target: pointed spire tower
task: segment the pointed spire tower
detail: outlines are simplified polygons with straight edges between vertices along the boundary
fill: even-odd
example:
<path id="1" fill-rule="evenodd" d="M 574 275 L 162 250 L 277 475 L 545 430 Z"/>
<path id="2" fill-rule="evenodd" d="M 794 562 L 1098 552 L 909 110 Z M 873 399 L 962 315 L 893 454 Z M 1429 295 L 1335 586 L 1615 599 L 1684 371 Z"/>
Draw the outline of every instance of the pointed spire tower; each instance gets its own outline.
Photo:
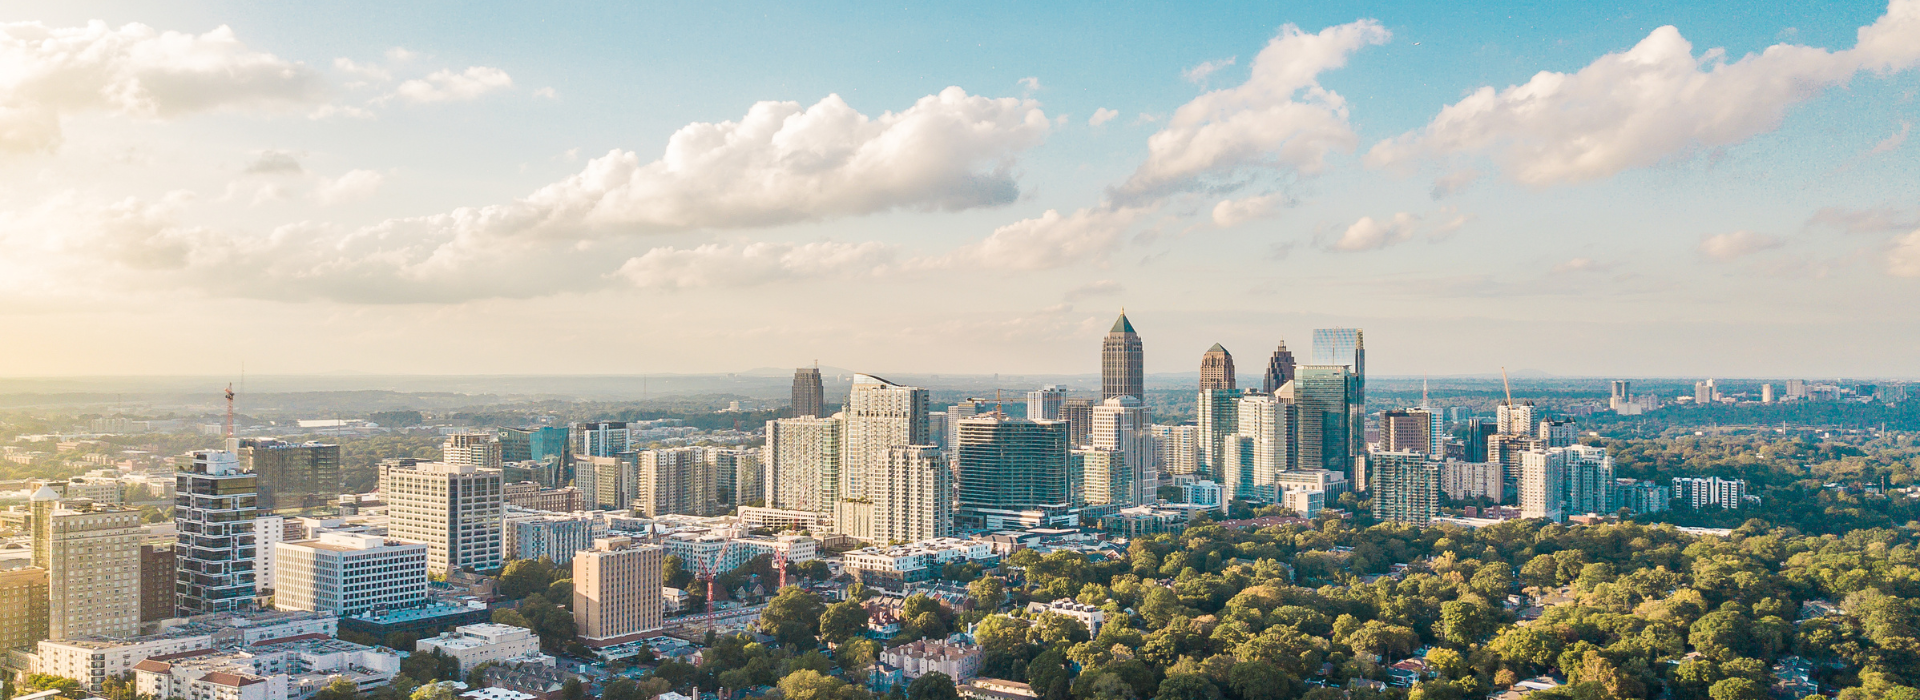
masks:
<path id="1" fill-rule="evenodd" d="M 1144 401 L 1143 345 L 1123 310 L 1102 343 L 1102 400 L 1124 396 L 1131 396 Z"/>
<path id="2" fill-rule="evenodd" d="M 1288 348 L 1283 339 L 1271 357 L 1262 381 L 1262 393 L 1271 394 L 1280 389 L 1285 383 L 1294 379 L 1295 375 L 1296 361 L 1294 356 Z"/>
<path id="3" fill-rule="evenodd" d="M 1232 356 L 1221 344 L 1216 343 L 1203 355 L 1200 368 L 1200 390 L 1233 390 L 1237 387 Z"/>

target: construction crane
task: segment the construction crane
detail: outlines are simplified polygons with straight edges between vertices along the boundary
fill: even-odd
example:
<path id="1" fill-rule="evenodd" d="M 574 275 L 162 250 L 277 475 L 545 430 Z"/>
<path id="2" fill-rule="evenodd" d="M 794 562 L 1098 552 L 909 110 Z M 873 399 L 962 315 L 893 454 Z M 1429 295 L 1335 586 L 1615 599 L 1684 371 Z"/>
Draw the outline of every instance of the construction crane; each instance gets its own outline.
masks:
<path id="1" fill-rule="evenodd" d="M 775 549 L 773 555 L 773 562 L 779 578 L 779 585 L 776 589 L 776 593 L 787 586 L 787 558 L 785 553 L 779 549 Z"/>
<path id="2" fill-rule="evenodd" d="M 234 437 L 234 407 L 235 393 L 233 389 L 233 385 L 229 383 L 226 388 L 224 393 L 226 404 L 226 410 L 224 428 L 224 437 L 230 439 Z"/>
<path id="3" fill-rule="evenodd" d="M 1511 388 L 1506 369 L 1502 365 L 1501 370 L 1506 399 L 1506 405 L 1510 407 L 1514 405 L 1511 392 Z"/>

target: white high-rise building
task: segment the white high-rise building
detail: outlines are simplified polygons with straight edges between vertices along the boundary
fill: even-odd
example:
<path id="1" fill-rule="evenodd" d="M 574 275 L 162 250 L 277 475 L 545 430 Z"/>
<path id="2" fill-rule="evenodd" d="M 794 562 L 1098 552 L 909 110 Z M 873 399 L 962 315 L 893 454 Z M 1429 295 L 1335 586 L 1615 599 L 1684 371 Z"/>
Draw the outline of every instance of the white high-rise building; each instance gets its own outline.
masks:
<path id="1" fill-rule="evenodd" d="M 1761 385 L 1761 403 L 1773 403 L 1775 400 L 1773 386 L 1770 383 Z"/>
<path id="2" fill-rule="evenodd" d="M 274 547 L 279 583 L 274 599 L 275 609 L 323 612 L 340 616 L 350 616 L 376 609 L 404 609 L 427 601 L 429 547 L 424 544 L 389 541 L 383 536 L 345 532 L 323 532 L 315 539 L 279 543 Z"/>
<path id="3" fill-rule="evenodd" d="M 1564 449 L 1537 449 L 1521 453 L 1521 464 L 1519 476 L 1519 502 L 1522 518 L 1544 519 L 1557 522 L 1565 518 L 1565 485 L 1568 452 Z"/>
<path id="4" fill-rule="evenodd" d="M 1298 407 L 1291 399 L 1277 392 L 1273 395 L 1254 393 L 1241 397 L 1236 408 L 1236 431 L 1223 442 L 1223 457 L 1217 474 L 1232 498 L 1278 502 L 1277 474 L 1297 468 L 1299 431 Z"/>
<path id="5" fill-rule="evenodd" d="M 780 509 L 832 513 L 837 502 L 843 453 L 843 419 L 838 415 L 831 417 L 782 419 L 770 421 L 766 424 L 765 471 L 765 487 L 770 507 Z"/>
<path id="6" fill-rule="evenodd" d="M 1570 447 L 1556 448 L 1565 452 L 1565 484 L 1564 511 L 1569 515 L 1608 512 L 1611 492 L 1614 487 L 1613 465 L 1611 457 L 1604 447 L 1575 445 Z"/>
<path id="7" fill-rule="evenodd" d="M 1124 454 L 1111 448 L 1090 446 L 1071 450 L 1069 473 L 1077 499 L 1076 505 L 1127 505 L 1137 492 L 1133 473 L 1127 466 Z"/>
<path id="8" fill-rule="evenodd" d="M 259 596 L 263 599 L 273 594 L 276 582 L 276 573 L 274 553 L 274 546 L 285 540 L 285 517 L 273 515 L 260 515 L 253 522 L 253 532 L 256 557 L 255 566 L 255 583 Z"/>
<path id="9" fill-rule="evenodd" d="M 1536 429 L 1535 407 L 1530 401 L 1512 405 L 1503 402 L 1497 406 L 1496 428 L 1498 433 L 1506 435 L 1532 435 Z"/>
<path id="10" fill-rule="evenodd" d="M 1055 385 L 1049 385 L 1040 389 L 1028 392 L 1026 396 L 1027 417 L 1036 420 L 1060 420 L 1061 408 L 1065 395 L 1065 391 Z"/>
<path id="11" fill-rule="evenodd" d="M 648 518 L 669 514 L 709 516 L 721 513 L 715 464 L 707 459 L 706 448 L 683 447 L 670 449 L 650 450 L 639 453 L 635 504 Z"/>
<path id="12" fill-rule="evenodd" d="M 1198 426 L 1190 425 L 1156 425 L 1149 427 L 1154 439 L 1154 456 L 1153 467 L 1156 472 L 1163 475 L 1191 475 L 1199 471 L 1201 438 Z"/>
<path id="13" fill-rule="evenodd" d="M 449 464 L 471 466 L 482 469 L 500 469 L 502 460 L 502 446 L 495 433 L 458 433 L 446 436 L 442 448 L 443 454 L 442 461 Z"/>
<path id="14" fill-rule="evenodd" d="M 871 375 L 855 374 L 844 414 L 845 427 L 844 460 L 840 476 L 840 500 L 870 501 L 869 483 L 886 463 L 891 448 L 928 444 L 929 438 L 926 416 L 929 398 L 928 389 L 900 385 Z"/>
<path id="15" fill-rule="evenodd" d="M 954 505 L 953 477 L 948 462 L 938 447 L 930 445 L 891 448 L 882 469 L 874 473 L 869 492 L 873 508 L 868 532 L 861 539 L 878 543 L 907 543 L 951 536 Z"/>
<path id="16" fill-rule="evenodd" d="M 394 539 L 428 545 L 428 570 L 443 574 L 458 570 L 497 571 L 504 564 L 502 472 L 469 466 L 427 462 L 387 470 L 389 535 Z"/>
<path id="17" fill-rule="evenodd" d="M 1503 498 L 1504 468 L 1500 462 L 1467 462 L 1448 459 L 1441 467 L 1441 488 L 1448 498 L 1459 500 L 1469 500 L 1479 498 L 1487 498 L 1497 503 Z"/>
<path id="18" fill-rule="evenodd" d="M 1119 471 L 1124 472 L 1119 480 L 1129 484 L 1125 490 L 1115 492 L 1123 499 L 1115 502 L 1131 506 L 1151 504 L 1157 481 L 1153 466 L 1155 452 L 1153 435 L 1147 411 L 1139 399 L 1131 396 L 1108 398 L 1094 407 L 1089 442 L 1092 447 L 1110 450 L 1116 453 Z"/>

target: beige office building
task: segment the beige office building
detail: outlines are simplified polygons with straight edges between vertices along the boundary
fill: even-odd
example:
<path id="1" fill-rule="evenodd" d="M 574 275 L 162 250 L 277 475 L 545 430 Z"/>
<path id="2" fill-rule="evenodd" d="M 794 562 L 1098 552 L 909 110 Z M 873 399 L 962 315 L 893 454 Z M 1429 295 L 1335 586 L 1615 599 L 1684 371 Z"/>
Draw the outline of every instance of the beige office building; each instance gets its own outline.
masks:
<path id="1" fill-rule="evenodd" d="M 49 603 L 47 570 L 39 567 L 24 567 L 0 572 L 0 650 L 33 647 L 36 642 L 48 638 L 48 607 Z"/>
<path id="2" fill-rule="evenodd" d="M 82 510 L 65 508 L 51 489 L 43 487 L 32 496 L 31 507 L 34 517 L 34 542 L 33 565 L 46 569 L 48 596 L 48 639 L 58 640 L 79 637 L 135 635 L 139 632 L 141 596 L 141 561 L 139 548 L 142 531 L 137 510 Z"/>
<path id="3" fill-rule="evenodd" d="M 482 572 L 499 570 L 504 564 L 502 472 L 465 465 L 428 462 L 388 469 L 386 480 L 389 522 L 388 538 L 428 545 L 428 570 L 442 574 L 463 569 Z"/>
<path id="4" fill-rule="evenodd" d="M 592 550 L 577 553 L 572 562 L 574 590 L 573 611 L 579 635 L 591 642 L 601 642 L 650 633 L 663 627 L 662 577 L 663 549 L 656 545 L 637 544 L 631 537 L 597 539 Z"/>

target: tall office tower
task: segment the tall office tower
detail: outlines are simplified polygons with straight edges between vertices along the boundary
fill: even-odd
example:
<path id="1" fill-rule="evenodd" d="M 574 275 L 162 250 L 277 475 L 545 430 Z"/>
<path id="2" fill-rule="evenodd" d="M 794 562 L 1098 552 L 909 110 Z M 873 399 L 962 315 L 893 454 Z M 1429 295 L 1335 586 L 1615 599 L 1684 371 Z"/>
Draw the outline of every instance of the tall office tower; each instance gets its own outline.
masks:
<path id="1" fill-rule="evenodd" d="M 140 617 L 140 575 L 139 542 L 142 532 L 138 511 L 97 509 L 90 505 L 74 504 L 74 509 L 65 508 L 51 488 L 43 486 L 29 498 L 34 520 L 34 566 L 46 569 L 48 602 L 48 639 L 57 640 L 93 636 L 130 636 L 138 632 Z M 189 497 L 190 492 L 183 491 L 177 499 Z M 250 587 L 245 601 L 252 601 Z"/>
<path id="2" fill-rule="evenodd" d="M 793 381 L 791 399 L 792 417 L 822 417 L 826 416 L 821 375 L 818 367 L 804 367 L 796 369 Z"/>
<path id="3" fill-rule="evenodd" d="M 573 469 L 575 486 L 581 491 L 585 507 L 590 510 L 627 510 L 637 496 L 638 456 L 635 452 L 624 452 L 614 456 L 596 456 L 574 455 Z"/>
<path id="4" fill-rule="evenodd" d="M 1036 420 L 1059 420 L 1065 393 L 1059 386 L 1049 385 L 1040 389 L 1028 392 L 1026 396 L 1027 417 Z"/>
<path id="5" fill-rule="evenodd" d="M 1504 399 L 1497 407 L 1496 431 L 1505 435 L 1530 435 L 1535 433 L 1537 423 L 1534 404 L 1529 400 L 1510 406 Z"/>
<path id="6" fill-rule="evenodd" d="M 1366 355 L 1363 330 L 1350 328 L 1315 329 L 1313 340 L 1314 363 L 1318 365 L 1346 365 L 1349 371 L 1348 410 L 1347 420 L 1348 456 L 1362 456 L 1368 450 L 1364 427 L 1367 414 L 1365 393 Z"/>
<path id="7" fill-rule="evenodd" d="M 1544 519 L 1556 522 L 1563 520 L 1565 515 L 1564 507 L 1567 451 L 1563 449 L 1536 449 L 1521 453 L 1521 464 L 1518 487 L 1518 497 L 1522 518 Z"/>
<path id="8" fill-rule="evenodd" d="M 1221 451 L 1225 438 L 1236 430 L 1238 425 L 1237 412 L 1239 399 L 1245 394 L 1235 389 L 1204 389 L 1198 392 L 1196 410 L 1200 432 L 1202 437 L 1201 450 L 1202 472 L 1217 481 L 1221 480 L 1223 467 Z"/>
<path id="9" fill-rule="evenodd" d="M 174 544 L 170 543 L 140 544 L 141 573 L 140 592 L 141 596 L 140 615 L 141 622 L 153 622 L 173 617 L 176 611 L 175 596 L 177 563 L 174 554 Z"/>
<path id="10" fill-rule="evenodd" d="M 1576 446 L 1558 448 L 1564 453 L 1565 475 L 1564 511 L 1568 514 L 1607 513 L 1614 482 L 1612 459 L 1604 447 Z"/>
<path id="11" fill-rule="evenodd" d="M 1092 426 L 1093 410 L 1095 403 L 1091 398 L 1068 398 L 1063 400 L 1059 419 L 1068 423 L 1070 445 L 1086 445 L 1090 439 Z"/>
<path id="12" fill-rule="evenodd" d="M 252 524 L 253 541 L 255 557 L 255 583 L 256 597 L 262 599 L 257 604 L 266 604 L 264 599 L 273 595 L 275 586 L 274 545 L 285 540 L 285 517 L 274 515 L 257 515 Z"/>
<path id="13" fill-rule="evenodd" d="M 713 463 L 704 458 L 703 447 L 676 448 L 639 452 L 635 505 L 648 518 L 669 514 L 709 516 L 718 514 L 721 510 Z"/>
<path id="14" fill-rule="evenodd" d="M 1144 401 L 1143 345 L 1123 310 L 1102 343 L 1102 400 L 1122 396 L 1134 396 Z"/>
<path id="15" fill-rule="evenodd" d="M 1441 418 L 1439 413 L 1426 409 L 1384 410 L 1380 415 L 1381 452 L 1414 452 L 1439 457 L 1444 455 L 1443 442 L 1444 432 L 1441 428 Z"/>
<path id="16" fill-rule="evenodd" d="M 631 537 L 596 539 L 593 550 L 576 553 L 572 562 L 573 598 L 572 610 L 579 635 L 594 644 L 602 646 L 613 640 L 639 639 L 645 634 L 661 629 L 663 612 L 662 587 L 663 550 L 659 546 L 638 544 Z"/>
<path id="17" fill-rule="evenodd" d="M 838 498 L 842 452 L 843 421 L 836 416 L 819 418 L 794 418 L 769 421 L 766 426 L 765 469 L 765 486 L 771 508 L 832 513 Z"/>
<path id="18" fill-rule="evenodd" d="M 885 464 L 887 452 L 890 448 L 927 444 L 929 438 L 926 417 L 930 393 L 924 388 L 903 386 L 868 374 L 856 374 L 843 415 L 845 440 L 841 475 L 840 496 L 841 500 L 864 500 L 870 497 L 866 487 L 870 474 Z"/>
<path id="19" fill-rule="evenodd" d="M 1298 366 L 1295 391 L 1300 416 L 1299 463 L 1301 469 L 1323 469 L 1346 473 L 1354 467 L 1354 457 L 1360 454 L 1351 449 L 1349 422 L 1355 376 L 1343 365 L 1315 365 Z"/>
<path id="20" fill-rule="evenodd" d="M 1159 475 L 1192 475 L 1198 473 L 1200 466 L 1200 435 L 1198 427 L 1193 425 L 1152 425 L 1150 429 L 1154 440 L 1154 455 L 1153 468 Z"/>
<path id="21" fill-rule="evenodd" d="M 1539 422 L 1537 437 L 1542 440 L 1546 441 L 1548 447 L 1567 447 L 1574 444 L 1577 433 L 1577 426 L 1572 418 L 1545 419 Z"/>
<path id="22" fill-rule="evenodd" d="M 341 616 L 350 616 L 377 609 L 397 610 L 415 607 L 428 601 L 428 545 L 385 540 L 384 536 L 343 532 L 321 532 L 313 539 L 277 543 L 275 548 L 280 567 L 280 586 L 274 598 L 274 609 L 324 612 Z"/>
<path id="23" fill-rule="evenodd" d="M 1476 418 L 1468 418 L 1463 425 L 1464 461 L 1471 462 L 1489 462 L 1488 447 L 1488 438 L 1494 434 L 1494 425 L 1484 419 Z"/>
<path id="24" fill-rule="evenodd" d="M 178 540 L 175 548 L 177 572 L 176 606 L 182 616 L 253 609 L 257 593 L 256 542 L 253 522 L 257 513 L 257 475 L 242 471 L 237 454 L 222 450 L 195 450 L 188 470 L 176 473 L 175 523 Z"/>
<path id="25" fill-rule="evenodd" d="M 1516 494 L 1523 466 L 1523 455 L 1529 451 L 1544 450 L 1548 448 L 1546 441 L 1532 435 L 1510 435 L 1497 433 L 1487 438 L 1487 462 L 1500 463 L 1509 495 Z"/>
<path id="26" fill-rule="evenodd" d="M 1279 500 L 1278 474 L 1296 469 L 1298 437 L 1298 408 L 1289 392 L 1284 389 L 1274 394 L 1248 394 L 1237 400 L 1235 432 L 1224 439 L 1222 465 L 1217 474 L 1229 497 L 1275 503 Z"/>
<path id="27" fill-rule="evenodd" d="M 459 433 L 446 436 L 442 448 L 442 462 L 449 464 L 471 466 L 482 469 L 500 469 L 502 458 L 502 447 L 494 433 Z"/>
<path id="28" fill-rule="evenodd" d="M 1718 392 L 1714 379 L 1710 378 L 1695 384 L 1695 389 L 1694 398 L 1696 405 L 1709 405 L 1718 400 Z"/>
<path id="29" fill-rule="evenodd" d="M 906 543 L 951 536 L 953 532 L 953 476 L 947 461 L 938 448 L 930 445 L 890 448 L 883 466 L 872 484 L 872 512 L 870 528 L 863 539 L 878 543 Z"/>
<path id="30" fill-rule="evenodd" d="M 340 492 L 342 484 L 341 450 L 338 445 L 309 442 L 297 444 L 271 439 L 242 438 L 229 440 L 229 450 L 237 453 L 241 470 L 258 476 L 258 509 L 263 512 L 321 507 L 330 504 Z"/>
<path id="31" fill-rule="evenodd" d="M 1203 354 L 1200 369 L 1200 391 L 1219 390 L 1236 390 L 1236 385 L 1232 355 L 1221 344 L 1217 343 Z"/>
<path id="32" fill-rule="evenodd" d="M 958 479 L 957 496 L 962 518 L 985 519 L 986 511 L 1009 512 L 1071 507 L 1077 496 L 1073 494 L 1069 466 L 1068 424 L 1062 421 L 1038 421 L 990 413 L 961 421 L 955 474 Z"/>
<path id="33" fill-rule="evenodd" d="M 43 568 L 28 566 L 0 572 L 0 649 L 17 649 L 33 647 L 40 641 L 48 638 L 49 610 L 48 572 Z"/>
<path id="34" fill-rule="evenodd" d="M 503 501 L 501 472 L 469 466 L 430 462 L 388 470 L 389 538 L 428 545 L 428 567 L 431 572 L 445 574 L 460 570 L 487 572 L 498 570 L 503 564 L 504 552 L 502 525 Z"/>
<path id="35" fill-rule="evenodd" d="M 1762 384 L 1761 401 L 1763 403 L 1773 403 L 1775 399 L 1772 384 Z"/>
<path id="36" fill-rule="evenodd" d="M 577 457 L 587 456 L 604 457 L 614 456 L 631 449 L 631 434 L 626 422 L 590 422 L 570 424 L 570 452 Z"/>
<path id="37" fill-rule="evenodd" d="M 1630 380 L 1611 380 L 1610 385 L 1609 410 L 1617 411 L 1631 402 Z"/>
<path id="38" fill-rule="evenodd" d="M 1119 461 L 1115 468 L 1120 472 L 1112 482 L 1127 484 L 1127 491 L 1118 496 L 1120 500 L 1106 502 L 1130 505 L 1151 504 L 1156 480 L 1153 469 L 1154 445 L 1147 412 L 1138 397 L 1124 396 L 1107 399 L 1093 408 L 1092 423 L 1088 442 L 1092 447 L 1112 450 Z"/>
<path id="39" fill-rule="evenodd" d="M 497 429 L 496 437 L 501 447 L 501 460 L 505 463 L 533 461 L 540 462 L 556 459 L 563 465 L 571 463 L 567 428 L 554 426 L 515 428 L 502 427 Z M 549 487 L 555 484 L 542 484 Z"/>
<path id="40" fill-rule="evenodd" d="M 956 427 L 959 421 L 984 413 L 991 411 L 993 402 L 985 399 L 969 398 L 958 401 L 946 408 L 946 440 L 943 444 L 950 457 L 957 451 L 958 439 Z"/>
<path id="41" fill-rule="evenodd" d="M 1287 382 L 1295 378 L 1296 360 L 1282 340 L 1270 359 L 1263 377 L 1261 392 L 1267 394 L 1272 394 Z"/>
<path id="42" fill-rule="evenodd" d="M 1408 452 L 1374 452 L 1366 456 L 1373 517 L 1377 520 L 1426 526 L 1437 514 L 1442 495 L 1440 484 L 1441 463 L 1424 454 Z"/>
<path id="43" fill-rule="evenodd" d="M 1804 400 L 1808 398 L 1808 393 L 1805 381 L 1800 379 L 1788 379 L 1785 383 L 1785 397 L 1789 400 Z"/>

